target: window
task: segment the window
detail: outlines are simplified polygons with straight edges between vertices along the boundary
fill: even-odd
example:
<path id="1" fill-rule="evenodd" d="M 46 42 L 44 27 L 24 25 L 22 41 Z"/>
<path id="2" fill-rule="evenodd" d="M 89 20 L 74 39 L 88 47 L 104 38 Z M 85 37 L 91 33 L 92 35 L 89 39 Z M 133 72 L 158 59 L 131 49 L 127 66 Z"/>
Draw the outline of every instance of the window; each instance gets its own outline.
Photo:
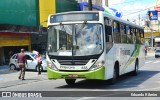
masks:
<path id="1" fill-rule="evenodd" d="M 120 31 L 120 26 L 118 22 L 114 22 L 113 25 L 113 30 L 114 42 L 117 43 L 121 43 L 121 39 L 120 36 L 121 38 Z"/>
<path id="2" fill-rule="evenodd" d="M 132 34 L 131 31 L 131 27 L 127 26 L 126 27 L 127 39 L 127 43 L 132 44 L 133 42 Z"/>
<path id="3" fill-rule="evenodd" d="M 142 30 L 140 30 L 140 36 L 141 40 L 140 38 L 142 44 L 144 44 L 144 31 Z"/>
<path id="4" fill-rule="evenodd" d="M 106 53 L 111 49 L 113 45 L 112 34 L 112 26 L 111 22 L 112 22 L 110 19 L 106 18 L 105 19 L 104 23 L 105 21 L 104 25 L 105 23 L 105 27 L 106 37 L 105 35 L 106 39 L 106 43 L 107 41 L 106 46 Z"/>
<path id="5" fill-rule="evenodd" d="M 26 55 L 26 59 L 29 60 L 33 59 L 28 55 Z"/>
<path id="6" fill-rule="evenodd" d="M 140 33 L 139 29 L 136 29 L 136 43 L 139 44 L 141 43 L 140 38 Z"/>
<path id="7" fill-rule="evenodd" d="M 15 55 L 13 55 L 12 59 L 17 59 L 17 54 Z"/>
<path id="8" fill-rule="evenodd" d="M 121 24 L 120 29 L 121 37 L 122 41 L 121 39 L 122 43 L 127 43 L 127 40 L 126 29 L 124 24 Z"/>
<path id="9" fill-rule="evenodd" d="M 133 42 L 135 45 L 136 41 L 136 37 L 135 28 L 132 28 L 131 31 Z"/>
<path id="10" fill-rule="evenodd" d="M 106 17 L 104 22 L 105 22 L 106 38 L 106 42 L 108 42 L 112 43 L 112 33 L 111 20 L 110 20 L 107 18 Z"/>

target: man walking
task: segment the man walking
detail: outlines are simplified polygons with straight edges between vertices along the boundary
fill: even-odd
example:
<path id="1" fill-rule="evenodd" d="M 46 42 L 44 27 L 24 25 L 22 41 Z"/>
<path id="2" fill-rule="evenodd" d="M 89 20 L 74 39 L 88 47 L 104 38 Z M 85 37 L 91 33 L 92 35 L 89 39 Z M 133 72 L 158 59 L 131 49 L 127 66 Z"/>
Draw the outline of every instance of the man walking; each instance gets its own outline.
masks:
<path id="1" fill-rule="evenodd" d="M 27 66 L 27 61 L 24 53 L 24 49 L 21 49 L 21 51 L 18 55 L 17 57 L 18 63 L 18 65 L 20 69 L 20 74 L 18 78 L 24 80 L 26 80 L 24 78 L 25 74 L 25 70 L 26 70 L 25 66 L 25 62 Z"/>

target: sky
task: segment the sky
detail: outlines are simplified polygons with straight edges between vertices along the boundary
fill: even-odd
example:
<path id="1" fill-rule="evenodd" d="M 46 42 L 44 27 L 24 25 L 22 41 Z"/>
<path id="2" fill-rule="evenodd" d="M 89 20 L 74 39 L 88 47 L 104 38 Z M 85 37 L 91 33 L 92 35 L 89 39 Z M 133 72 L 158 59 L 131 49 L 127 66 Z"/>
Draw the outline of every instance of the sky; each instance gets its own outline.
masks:
<path id="1" fill-rule="evenodd" d="M 124 19 L 128 19 L 132 21 L 139 19 L 139 14 L 141 19 L 146 18 L 147 11 L 150 10 L 154 10 L 154 6 L 156 5 L 156 0 L 108 0 L 108 4 L 110 8 L 114 8 L 120 11 L 121 13 L 122 11 L 122 18 Z M 160 4 L 160 0 L 158 0 L 158 4 Z"/>

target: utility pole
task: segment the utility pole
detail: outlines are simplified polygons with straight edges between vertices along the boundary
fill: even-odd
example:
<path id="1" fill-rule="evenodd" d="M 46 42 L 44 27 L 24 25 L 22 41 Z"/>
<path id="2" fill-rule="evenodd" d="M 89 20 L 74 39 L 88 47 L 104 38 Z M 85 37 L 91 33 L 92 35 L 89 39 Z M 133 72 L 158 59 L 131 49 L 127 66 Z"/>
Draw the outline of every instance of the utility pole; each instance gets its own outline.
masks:
<path id="1" fill-rule="evenodd" d="M 139 19 L 139 26 L 140 24 L 140 14 L 138 15 Z"/>
<path id="2" fill-rule="evenodd" d="M 108 0 L 105 0 L 105 4 L 108 8 L 109 4 L 108 6 Z"/>
<path id="3" fill-rule="evenodd" d="M 92 11 L 92 0 L 88 0 L 88 2 L 89 10 Z"/>
<path id="4" fill-rule="evenodd" d="M 108 1 L 109 0 L 102 0 L 102 7 L 108 7 L 109 6 Z"/>

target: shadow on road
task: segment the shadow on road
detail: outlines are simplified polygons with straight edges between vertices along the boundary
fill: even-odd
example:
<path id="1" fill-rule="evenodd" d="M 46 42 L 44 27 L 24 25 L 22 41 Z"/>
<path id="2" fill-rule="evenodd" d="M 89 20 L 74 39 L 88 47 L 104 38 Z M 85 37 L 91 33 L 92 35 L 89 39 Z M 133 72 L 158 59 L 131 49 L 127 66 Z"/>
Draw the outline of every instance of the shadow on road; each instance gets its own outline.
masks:
<path id="1" fill-rule="evenodd" d="M 137 76 L 131 76 L 130 74 L 126 74 L 119 77 L 118 81 L 113 85 L 111 85 L 109 84 L 109 80 L 83 80 L 76 82 L 77 83 L 71 86 L 66 85 L 58 87 L 56 88 L 75 88 L 82 89 L 80 88 L 85 89 L 99 89 L 103 90 L 110 89 L 118 89 L 127 88 L 138 87 L 138 85 L 140 85 L 147 80 L 159 73 L 160 71 L 153 71 L 145 70 L 141 70 Z"/>

